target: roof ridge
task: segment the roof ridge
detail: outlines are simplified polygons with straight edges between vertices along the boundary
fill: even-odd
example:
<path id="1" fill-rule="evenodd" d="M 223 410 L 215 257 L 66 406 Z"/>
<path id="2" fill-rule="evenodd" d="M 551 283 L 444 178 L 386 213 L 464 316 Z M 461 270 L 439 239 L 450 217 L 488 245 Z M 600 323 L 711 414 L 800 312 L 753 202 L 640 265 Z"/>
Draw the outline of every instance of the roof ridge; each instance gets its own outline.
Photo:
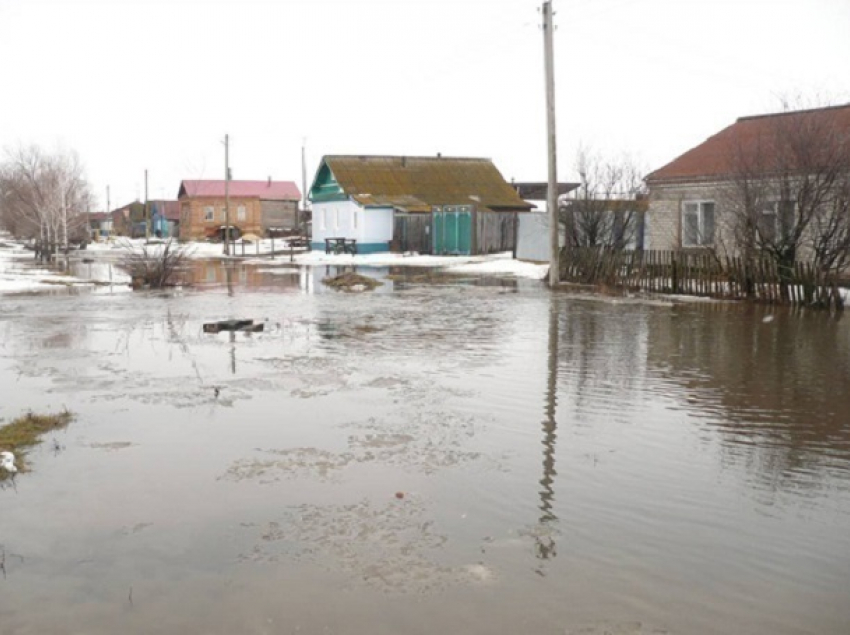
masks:
<path id="1" fill-rule="evenodd" d="M 486 157 L 451 156 L 441 155 L 381 155 L 359 154 L 339 154 L 333 155 L 329 154 L 324 156 L 325 159 L 341 158 L 360 159 L 405 159 L 409 160 L 413 159 L 420 160 L 461 160 L 493 162 L 492 158 Z"/>
<path id="2" fill-rule="evenodd" d="M 771 113 L 767 113 L 755 115 L 751 115 L 739 117 L 736 121 L 737 122 L 776 117 L 796 115 L 814 112 L 850 108 L 850 103 L 841 104 L 810 108 L 799 110 L 793 110 Z"/>

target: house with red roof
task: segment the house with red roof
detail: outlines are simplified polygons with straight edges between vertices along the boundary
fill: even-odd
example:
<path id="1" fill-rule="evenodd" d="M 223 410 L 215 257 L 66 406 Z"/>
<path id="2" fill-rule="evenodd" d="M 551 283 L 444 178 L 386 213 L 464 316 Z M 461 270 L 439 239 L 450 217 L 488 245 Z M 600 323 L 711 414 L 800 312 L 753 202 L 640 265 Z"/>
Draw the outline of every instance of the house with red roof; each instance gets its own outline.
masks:
<path id="1" fill-rule="evenodd" d="M 812 249 L 811 233 L 819 202 L 811 197 L 822 197 L 824 206 L 833 201 L 829 188 L 845 187 L 850 180 L 850 104 L 744 117 L 645 177 L 649 190 L 649 206 L 645 229 L 648 249 L 709 249 L 739 255 L 743 252 L 742 220 L 749 224 L 746 234 L 751 245 L 781 247 L 783 241 L 797 240 L 791 256 L 800 257 L 799 248 Z M 806 230 L 794 238 L 793 233 L 802 227 L 807 222 Z"/>
<path id="2" fill-rule="evenodd" d="M 183 180 L 178 193 L 179 211 L 179 234 L 181 239 L 196 239 L 221 238 L 225 233 L 226 198 L 229 198 L 230 225 L 234 235 L 251 234 L 263 236 L 274 230 L 293 232 L 298 230 L 298 205 L 302 195 L 295 183 L 290 181 L 275 181 L 270 178 L 264 181 L 232 180 L 228 182 L 228 197 L 226 197 L 225 180 Z"/>

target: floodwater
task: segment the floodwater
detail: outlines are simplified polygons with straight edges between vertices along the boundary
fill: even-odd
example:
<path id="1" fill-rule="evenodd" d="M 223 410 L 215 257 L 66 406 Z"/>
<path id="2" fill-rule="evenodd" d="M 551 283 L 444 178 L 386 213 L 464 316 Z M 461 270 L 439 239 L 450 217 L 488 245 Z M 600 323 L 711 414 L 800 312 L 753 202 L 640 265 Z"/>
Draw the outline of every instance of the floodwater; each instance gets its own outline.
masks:
<path id="1" fill-rule="evenodd" d="M 148 633 L 330 633 L 365 634 L 430 633 L 845 635 L 850 631 L 850 321 L 819 313 L 798 313 L 730 304 L 636 303 L 551 293 L 538 282 L 472 278 L 454 281 L 389 271 L 374 272 L 386 282 L 374 293 L 349 294 L 328 290 L 319 281 L 332 269 L 233 267 L 197 262 L 194 288 L 171 293 L 70 293 L 0 297 L 0 417 L 9 420 L 24 411 L 73 410 L 78 418 L 31 453 L 32 470 L 0 490 L 0 630 L 4 635 Z M 266 321 L 264 333 L 203 334 L 202 323 L 230 317 Z"/>

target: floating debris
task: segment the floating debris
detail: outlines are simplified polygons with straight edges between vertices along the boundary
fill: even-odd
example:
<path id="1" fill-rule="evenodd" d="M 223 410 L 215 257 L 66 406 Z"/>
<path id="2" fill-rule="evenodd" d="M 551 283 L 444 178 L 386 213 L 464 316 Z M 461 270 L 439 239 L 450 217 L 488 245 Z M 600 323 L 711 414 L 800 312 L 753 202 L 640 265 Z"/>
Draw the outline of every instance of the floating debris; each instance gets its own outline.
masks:
<path id="1" fill-rule="evenodd" d="M 322 280 L 323 284 L 347 292 L 360 292 L 373 289 L 384 284 L 376 279 L 351 272 L 346 272 L 331 278 L 326 278 Z"/>
<path id="2" fill-rule="evenodd" d="M 202 324 L 204 333 L 217 333 L 225 331 L 260 332 L 264 331 L 264 323 L 255 324 L 253 319 L 241 319 L 243 320 L 232 319 Z"/>

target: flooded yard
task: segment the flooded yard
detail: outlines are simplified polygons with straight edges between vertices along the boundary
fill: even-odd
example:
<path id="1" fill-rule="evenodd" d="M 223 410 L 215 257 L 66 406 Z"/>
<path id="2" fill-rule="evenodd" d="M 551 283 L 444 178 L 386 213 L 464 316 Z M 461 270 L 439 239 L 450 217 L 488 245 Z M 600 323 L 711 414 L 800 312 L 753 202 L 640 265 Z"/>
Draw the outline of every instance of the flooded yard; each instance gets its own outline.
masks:
<path id="1" fill-rule="evenodd" d="M 846 318 L 725 303 L 645 303 L 553 293 L 536 280 L 436 276 L 420 270 L 359 270 L 384 282 L 374 292 L 342 294 L 320 283 L 335 267 L 223 266 L 218 262 L 197 261 L 193 287 L 167 293 L 89 292 L 63 288 L 49 294 L 0 296 L 0 418 L 7 422 L 26 411 L 73 411 L 77 419 L 28 454 L 31 470 L 0 488 L 0 630 L 4 635 L 142 633 L 433 633 L 843 635 L 850 632 L 850 324 Z M 203 322 L 246 317 L 265 324 L 261 333 L 203 333 Z"/>

